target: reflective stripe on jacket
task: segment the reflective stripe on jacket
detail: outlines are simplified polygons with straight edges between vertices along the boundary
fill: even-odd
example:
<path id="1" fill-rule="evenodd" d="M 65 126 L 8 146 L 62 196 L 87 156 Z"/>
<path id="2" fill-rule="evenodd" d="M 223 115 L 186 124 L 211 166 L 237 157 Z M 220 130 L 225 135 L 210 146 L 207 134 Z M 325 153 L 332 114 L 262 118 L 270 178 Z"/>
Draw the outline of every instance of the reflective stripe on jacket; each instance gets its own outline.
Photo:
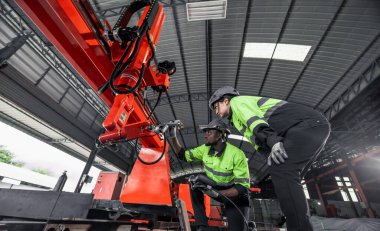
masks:
<path id="1" fill-rule="evenodd" d="M 185 151 L 185 157 L 187 162 L 196 161 L 202 161 L 206 175 L 217 183 L 222 185 L 225 184 L 240 184 L 246 188 L 250 188 L 250 182 L 248 164 L 244 152 L 238 148 L 232 145 L 227 142 L 223 153 L 218 155 L 210 154 L 211 146 L 204 145 L 191 149 Z"/>
<path id="2" fill-rule="evenodd" d="M 258 150 L 258 146 L 255 142 L 254 132 L 256 128 L 260 125 L 268 125 L 268 120 L 272 113 L 278 108 L 287 103 L 288 102 L 272 98 L 253 96 L 236 96 L 231 99 L 230 104 L 232 116 L 231 117 L 231 122 L 238 131 L 253 145 L 256 150 Z"/>

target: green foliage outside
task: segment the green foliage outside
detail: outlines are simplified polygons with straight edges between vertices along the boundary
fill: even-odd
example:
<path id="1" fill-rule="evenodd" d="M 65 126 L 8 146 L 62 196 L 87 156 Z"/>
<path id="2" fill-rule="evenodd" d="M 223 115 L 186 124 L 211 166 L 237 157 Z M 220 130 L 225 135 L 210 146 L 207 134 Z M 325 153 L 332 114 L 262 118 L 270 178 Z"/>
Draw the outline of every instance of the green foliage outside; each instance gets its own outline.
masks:
<path id="1" fill-rule="evenodd" d="M 49 176 L 53 176 L 53 174 L 49 169 L 39 168 L 33 168 L 32 171 L 45 175 Z"/>
<path id="2" fill-rule="evenodd" d="M 23 162 L 14 160 L 15 156 L 11 151 L 7 150 L 5 146 L 4 145 L 0 145 L 0 162 L 13 165 L 19 167 L 24 167 L 25 163 Z M 53 174 L 49 169 L 39 168 L 35 168 L 31 170 L 33 171 L 44 175 L 51 176 L 53 176 Z"/>
<path id="3" fill-rule="evenodd" d="M 10 164 L 18 167 L 22 167 L 26 164 L 23 162 L 14 160 L 14 156 L 15 157 L 13 153 L 6 149 L 6 147 L 2 145 L 0 145 L 0 162 L 7 163 L 5 164 Z"/>

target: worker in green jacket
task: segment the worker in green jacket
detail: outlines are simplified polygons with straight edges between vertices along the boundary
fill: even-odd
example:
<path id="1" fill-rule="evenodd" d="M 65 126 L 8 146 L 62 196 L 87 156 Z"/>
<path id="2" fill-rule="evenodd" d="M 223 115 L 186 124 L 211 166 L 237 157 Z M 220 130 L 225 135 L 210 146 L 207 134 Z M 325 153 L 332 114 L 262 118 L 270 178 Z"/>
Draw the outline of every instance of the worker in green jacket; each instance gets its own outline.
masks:
<path id="1" fill-rule="evenodd" d="M 330 125 L 328 121 L 321 113 L 303 105 L 292 103 L 277 99 L 255 96 L 240 96 L 239 92 L 233 87 L 228 86 L 217 89 L 209 100 L 209 105 L 212 110 L 215 110 L 216 115 L 221 118 L 228 118 L 233 125 L 254 147 L 254 149 L 268 156 L 267 162 L 270 167 L 269 172 L 282 210 L 287 220 L 287 227 L 289 231 L 304 231 L 313 230 L 309 218 L 309 213 L 307 203 L 301 183 L 301 180 L 305 173 L 316 158 L 324 146 L 330 133 Z"/>
<path id="2" fill-rule="evenodd" d="M 249 171 L 246 157 L 243 151 L 227 142 L 227 137 L 230 132 L 226 124 L 221 119 L 215 119 L 206 126 L 200 128 L 204 131 L 206 143 L 198 147 L 186 150 L 183 149 L 176 136 L 176 127 L 169 128 L 169 137 L 172 141 L 173 147 L 179 158 L 187 162 L 199 161 L 203 162 L 204 170 L 207 177 L 217 184 L 214 188 L 219 193 L 231 199 L 238 207 L 248 221 L 249 203 L 249 192 L 250 184 Z M 208 222 L 205 212 L 204 199 L 204 195 L 202 191 L 197 189 L 190 189 L 192 205 L 194 210 L 195 222 L 198 230 L 207 230 Z M 242 216 L 236 208 L 231 203 L 221 196 L 218 196 L 215 200 L 222 202 L 225 206 L 225 210 L 228 221 L 228 230 L 241 231 L 246 230 L 246 225 Z"/>

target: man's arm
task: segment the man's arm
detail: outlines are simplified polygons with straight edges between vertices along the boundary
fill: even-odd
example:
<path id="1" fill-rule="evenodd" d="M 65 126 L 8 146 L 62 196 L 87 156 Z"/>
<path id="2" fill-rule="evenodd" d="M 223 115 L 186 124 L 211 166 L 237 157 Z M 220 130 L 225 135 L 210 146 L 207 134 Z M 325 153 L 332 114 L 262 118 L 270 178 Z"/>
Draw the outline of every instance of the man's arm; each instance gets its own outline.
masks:
<path id="1" fill-rule="evenodd" d="M 175 153 L 178 155 L 179 159 L 183 160 L 187 160 L 185 158 L 185 152 L 178 140 L 177 137 L 177 126 L 173 126 L 175 127 L 170 127 L 168 131 L 169 139 L 171 139 L 173 148 Z M 183 125 L 181 122 L 180 126 L 183 127 Z"/>
<path id="2" fill-rule="evenodd" d="M 182 148 L 182 147 L 179 142 L 176 136 L 172 138 L 172 145 L 175 152 L 176 153 L 178 154 Z"/>
<path id="3" fill-rule="evenodd" d="M 178 128 L 182 129 L 184 127 L 182 121 L 179 126 L 170 127 L 168 130 L 168 138 L 172 141 L 173 151 L 177 154 L 179 159 L 187 162 L 198 161 L 202 161 L 202 157 L 204 152 L 205 152 L 205 145 L 204 145 L 194 148 L 186 150 L 182 147 L 177 138 L 177 132 Z"/>
<path id="4" fill-rule="evenodd" d="M 247 104 L 247 102 L 240 102 L 236 101 L 231 101 L 231 109 L 233 106 L 234 111 L 237 115 L 242 121 L 249 130 L 251 130 L 255 138 L 255 143 L 259 146 L 265 150 L 268 147 L 270 151 L 267 162 L 269 166 L 272 164 L 272 160 L 277 164 L 283 163 L 288 157 L 286 152 L 283 146 L 283 138 L 278 135 L 268 124 L 263 118 L 262 112 L 252 104 Z"/>
<path id="5" fill-rule="evenodd" d="M 239 195 L 239 191 L 235 188 L 235 186 L 228 189 L 224 190 L 219 190 L 218 192 L 223 195 L 229 197 L 235 197 Z"/>

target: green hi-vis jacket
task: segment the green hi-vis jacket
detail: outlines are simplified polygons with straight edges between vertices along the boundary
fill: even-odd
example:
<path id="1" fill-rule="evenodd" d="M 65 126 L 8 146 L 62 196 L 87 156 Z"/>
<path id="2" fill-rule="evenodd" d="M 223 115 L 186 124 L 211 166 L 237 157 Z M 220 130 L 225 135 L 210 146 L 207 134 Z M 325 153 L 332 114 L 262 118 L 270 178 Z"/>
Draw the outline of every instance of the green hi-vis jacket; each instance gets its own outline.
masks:
<path id="1" fill-rule="evenodd" d="M 276 109 L 287 103 L 288 102 L 272 98 L 253 96 L 237 96 L 232 98 L 230 102 L 230 108 L 232 115 L 230 119 L 235 128 L 253 145 L 257 151 L 260 147 L 255 143 L 255 139 L 254 135 L 255 129 L 261 125 L 265 125 L 268 126 L 268 119 Z"/>
<path id="2" fill-rule="evenodd" d="M 246 188 L 250 188 L 250 182 L 248 164 L 244 152 L 238 148 L 232 145 L 227 142 L 224 151 L 215 155 L 211 146 L 204 145 L 191 149 L 185 151 L 185 157 L 187 162 L 196 161 L 202 161 L 206 175 L 217 183 L 221 185 L 226 184 L 240 184 Z"/>

